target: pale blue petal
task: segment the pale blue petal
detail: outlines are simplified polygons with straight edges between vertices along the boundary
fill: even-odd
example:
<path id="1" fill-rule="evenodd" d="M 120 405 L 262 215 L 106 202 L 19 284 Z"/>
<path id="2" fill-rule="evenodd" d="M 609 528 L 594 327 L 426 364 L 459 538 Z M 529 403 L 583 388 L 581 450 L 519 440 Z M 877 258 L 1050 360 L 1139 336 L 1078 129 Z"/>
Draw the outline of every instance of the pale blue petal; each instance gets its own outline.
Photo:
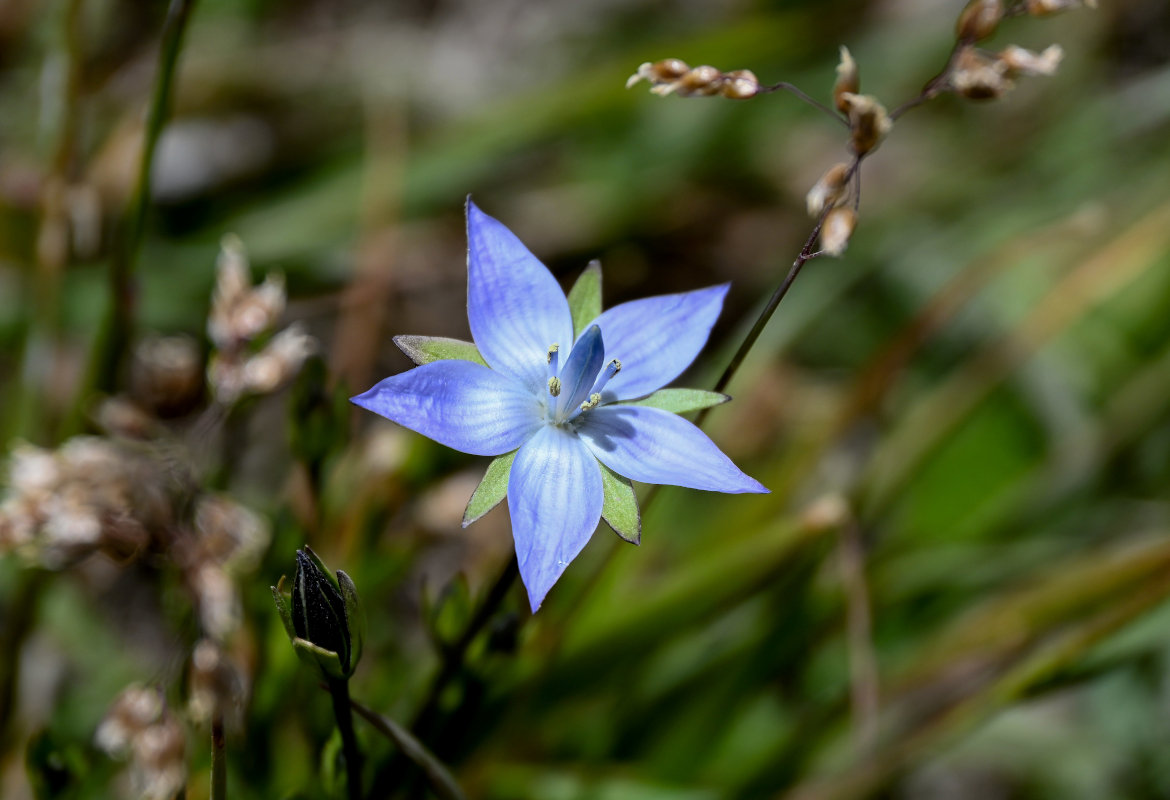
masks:
<path id="1" fill-rule="evenodd" d="M 599 522 L 603 505 L 603 492 L 600 465 L 576 435 L 560 427 L 544 426 L 520 448 L 511 471 L 508 489 L 508 502 L 520 574 L 527 590 L 533 612 L 538 609 L 548 591 L 589 540 Z"/>
<path id="2" fill-rule="evenodd" d="M 582 415 L 578 431 L 581 438 L 597 458 L 620 475 L 639 482 L 674 485 L 695 489 L 733 493 L 761 493 L 769 491 L 761 484 L 744 473 L 696 426 L 673 413 L 650 407 L 613 405 L 596 408 Z"/>
<path id="3" fill-rule="evenodd" d="M 517 448 L 542 424 L 543 410 L 537 398 L 518 381 L 479 364 L 460 360 L 441 360 L 423 365 L 383 380 L 365 393 L 352 398 L 352 402 L 456 450 L 477 455 L 496 456 Z"/>
<path id="4" fill-rule="evenodd" d="M 587 400 L 604 361 L 604 343 L 599 327 L 595 325 L 587 329 L 573 346 L 572 350 L 560 373 L 561 389 L 556 401 L 556 412 L 558 420 L 566 418 L 571 411 Z"/>
<path id="5" fill-rule="evenodd" d="M 555 343 L 566 350 L 573 343 L 573 325 L 568 303 L 557 281 L 542 263 L 501 223 L 481 211 L 468 199 L 467 208 L 468 259 L 468 317 L 473 338 L 480 352 L 489 365 L 498 371 L 519 378 L 534 392 L 543 388 L 547 378 L 546 369 L 548 348 Z"/>
<path id="6" fill-rule="evenodd" d="M 607 346 L 604 361 L 618 359 L 622 365 L 621 371 L 609 382 L 603 395 L 607 399 L 615 398 L 621 400 L 643 397 L 671 382 L 688 367 L 706 343 L 711 329 L 719 315 L 729 284 L 684 293 L 658 296 L 631 301 L 614 307 L 603 313 L 592 322 L 600 327 Z"/>

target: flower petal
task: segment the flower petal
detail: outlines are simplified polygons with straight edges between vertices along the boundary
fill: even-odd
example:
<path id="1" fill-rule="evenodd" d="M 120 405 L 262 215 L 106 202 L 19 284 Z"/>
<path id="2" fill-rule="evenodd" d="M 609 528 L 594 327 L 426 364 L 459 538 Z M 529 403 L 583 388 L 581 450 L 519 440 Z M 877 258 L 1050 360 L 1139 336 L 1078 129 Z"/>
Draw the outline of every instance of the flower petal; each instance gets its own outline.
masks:
<path id="1" fill-rule="evenodd" d="M 720 312 L 729 283 L 690 292 L 645 298 L 618 305 L 602 313 L 592 322 L 600 327 L 606 343 L 605 363 L 615 358 L 621 361 L 622 369 L 608 384 L 603 395 L 606 399 L 635 399 L 649 394 L 673 380 L 690 365 L 707 341 L 710 331 Z"/>
<path id="2" fill-rule="evenodd" d="M 743 473 L 697 426 L 674 414 L 660 409 L 638 406 L 611 405 L 599 407 L 583 415 L 578 434 L 598 460 L 621 475 L 636 481 L 731 493 L 767 493 L 765 486 Z"/>
<path id="3" fill-rule="evenodd" d="M 543 411 L 536 397 L 516 380 L 475 363 L 461 360 L 441 360 L 423 365 L 383 380 L 366 392 L 351 399 L 355 403 L 451 448 L 476 455 L 498 455 L 517 448 L 542 424 Z"/>
<path id="4" fill-rule="evenodd" d="M 508 502 L 520 574 L 527 590 L 533 612 L 538 609 L 548 591 L 589 540 L 598 524 L 603 506 L 603 493 L 600 467 L 594 457 L 576 435 L 560 427 L 544 426 L 521 447 L 512 468 L 508 490 Z"/>
<path id="5" fill-rule="evenodd" d="M 560 392 L 556 399 L 556 419 L 566 419 L 570 411 L 574 410 L 588 399 L 604 360 L 604 342 L 599 328 L 595 324 L 585 332 L 574 346 L 561 371 L 559 378 L 561 385 Z"/>
<path id="6" fill-rule="evenodd" d="M 567 349 L 573 342 L 573 325 L 568 303 L 557 281 L 542 263 L 501 223 L 481 211 L 468 199 L 467 208 L 468 259 L 468 317 L 474 341 L 487 363 L 496 370 L 520 379 L 535 392 L 543 388 L 546 378 L 547 351 L 555 343 Z"/>

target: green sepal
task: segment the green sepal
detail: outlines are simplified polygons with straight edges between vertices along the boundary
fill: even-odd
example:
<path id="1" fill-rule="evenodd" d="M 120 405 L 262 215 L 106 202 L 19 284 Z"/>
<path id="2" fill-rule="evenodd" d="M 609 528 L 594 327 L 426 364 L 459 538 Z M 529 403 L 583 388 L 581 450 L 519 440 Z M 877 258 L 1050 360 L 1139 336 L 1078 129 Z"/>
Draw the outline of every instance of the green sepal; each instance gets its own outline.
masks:
<path id="1" fill-rule="evenodd" d="M 635 545 L 640 544 L 641 525 L 640 514 L 636 493 L 630 480 L 618 474 L 603 464 L 598 463 L 601 468 L 603 488 L 603 504 L 602 517 L 611 528 L 624 540 Z"/>
<path id="2" fill-rule="evenodd" d="M 311 668 L 315 669 L 323 679 L 332 678 L 342 680 L 348 677 L 342 668 L 339 654 L 335 652 L 320 647 L 306 640 L 297 637 L 292 639 L 292 645 L 299 658 Z"/>
<path id="3" fill-rule="evenodd" d="M 407 335 L 400 335 L 393 338 L 394 343 L 417 364 L 421 365 L 440 360 L 464 360 L 487 366 L 486 362 L 482 357 L 474 343 L 451 338 Z"/>
<path id="4" fill-rule="evenodd" d="M 501 502 L 506 496 L 510 472 L 518 450 L 497 457 L 490 463 L 484 476 L 469 500 L 462 522 L 462 527 L 466 527 L 483 516 Z"/>
<path id="5" fill-rule="evenodd" d="M 279 616 L 285 628 L 287 634 L 290 640 L 295 639 L 296 635 L 289 603 L 289 597 L 284 590 L 284 585 L 286 578 L 282 575 L 278 581 L 278 585 L 270 587 Z"/>
<path id="6" fill-rule="evenodd" d="M 354 582 L 344 571 L 338 570 L 336 576 L 345 605 L 346 621 L 350 636 L 350 662 L 348 666 L 349 675 L 354 672 L 361 655 L 364 641 L 365 625 L 364 612 L 360 603 Z"/>
<path id="7" fill-rule="evenodd" d="M 600 315 L 602 310 L 602 277 L 600 261 L 592 260 L 576 281 L 567 296 L 573 322 L 574 336 L 578 337 L 584 331 L 586 326 Z"/>
<path id="8" fill-rule="evenodd" d="M 656 408 L 679 414 L 683 414 L 708 408 L 724 403 L 731 399 L 727 394 L 698 389 L 682 388 L 668 388 L 659 390 L 642 399 L 626 402 L 621 405 L 642 406 Z"/>

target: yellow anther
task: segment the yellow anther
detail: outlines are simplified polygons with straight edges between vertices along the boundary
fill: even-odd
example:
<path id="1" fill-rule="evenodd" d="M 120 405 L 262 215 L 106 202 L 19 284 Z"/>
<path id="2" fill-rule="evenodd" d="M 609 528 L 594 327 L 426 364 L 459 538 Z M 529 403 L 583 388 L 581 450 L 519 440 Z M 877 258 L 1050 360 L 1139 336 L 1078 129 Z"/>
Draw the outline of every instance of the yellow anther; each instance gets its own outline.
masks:
<path id="1" fill-rule="evenodd" d="M 598 406 L 600 403 L 602 398 L 600 393 L 592 393 L 587 401 L 582 403 L 581 408 L 582 411 L 587 411 Z"/>
<path id="2" fill-rule="evenodd" d="M 561 382 L 559 378 L 555 376 L 548 378 L 548 389 L 551 396 L 556 397 L 560 395 L 561 391 Z"/>

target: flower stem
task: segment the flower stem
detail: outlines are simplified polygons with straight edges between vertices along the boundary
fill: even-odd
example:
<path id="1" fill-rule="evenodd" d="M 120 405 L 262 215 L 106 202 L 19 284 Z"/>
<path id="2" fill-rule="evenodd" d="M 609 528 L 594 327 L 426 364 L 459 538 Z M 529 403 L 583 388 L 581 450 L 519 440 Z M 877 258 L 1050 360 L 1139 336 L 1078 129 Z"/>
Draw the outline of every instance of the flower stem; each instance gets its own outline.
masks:
<path id="1" fill-rule="evenodd" d="M 361 800 L 362 796 L 361 785 L 362 761 L 353 726 L 353 719 L 347 679 L 330 679 L 328 683 L 335 717 L 341 737 L 347 777 L 347 797 L 351 800 Z"/>
<path id="2" fill-rule="evenodd" d="M 226 800 L 227 796 L 226 762 L 225 745 L 224 722 L 222 714 L 218 712 L 212 718 L 211 728 L 212 752 L 210 800 Z"/>
<path id="3" fill-rule="evenodd" d="M 171 0 L 163 28 L 158 68 L 147 117 L 136 183 L 127 209 L 121 236 L 112 256 L 109 270 L 110 309 L 102 324 L 90 363 L 90 372 L 86 386 L 109 392 L 115 389 L 124 367 L 133 332 L 134 276 L 137 258 L 143 236 L 150 197 L 151 177 L 157 143 L 170 111 L 173 81 L 187 23 L 196 0 Z"/>
<path id="4" fill-rule="evenodd" d="M 420 742 L 408 731 L 390 718 L 376 713 L 355 701 L 351 700 L 351 707 L 380 733 L 396 745 L 401 753 L 425 772 L 435 793 L 445 800 L 464 800 L 464 795 L 458 784 L 445 766 Z"/>
<path id="5" fill-rule="evenodd" d="M 730 383 L 792 285 L 805 263 L 820 254 L 813 250 L 828 211 L 827 209 L 818 220 L 788 272 L 770 298 L 713 388 L 714 392 L 723 392 Z M 696 417 L 694 424 L 701 427 L 711 409 L 707 408 L 702 410 Z M 856 171 L 860 159 L 854 161 L 851 171 Z"/>

